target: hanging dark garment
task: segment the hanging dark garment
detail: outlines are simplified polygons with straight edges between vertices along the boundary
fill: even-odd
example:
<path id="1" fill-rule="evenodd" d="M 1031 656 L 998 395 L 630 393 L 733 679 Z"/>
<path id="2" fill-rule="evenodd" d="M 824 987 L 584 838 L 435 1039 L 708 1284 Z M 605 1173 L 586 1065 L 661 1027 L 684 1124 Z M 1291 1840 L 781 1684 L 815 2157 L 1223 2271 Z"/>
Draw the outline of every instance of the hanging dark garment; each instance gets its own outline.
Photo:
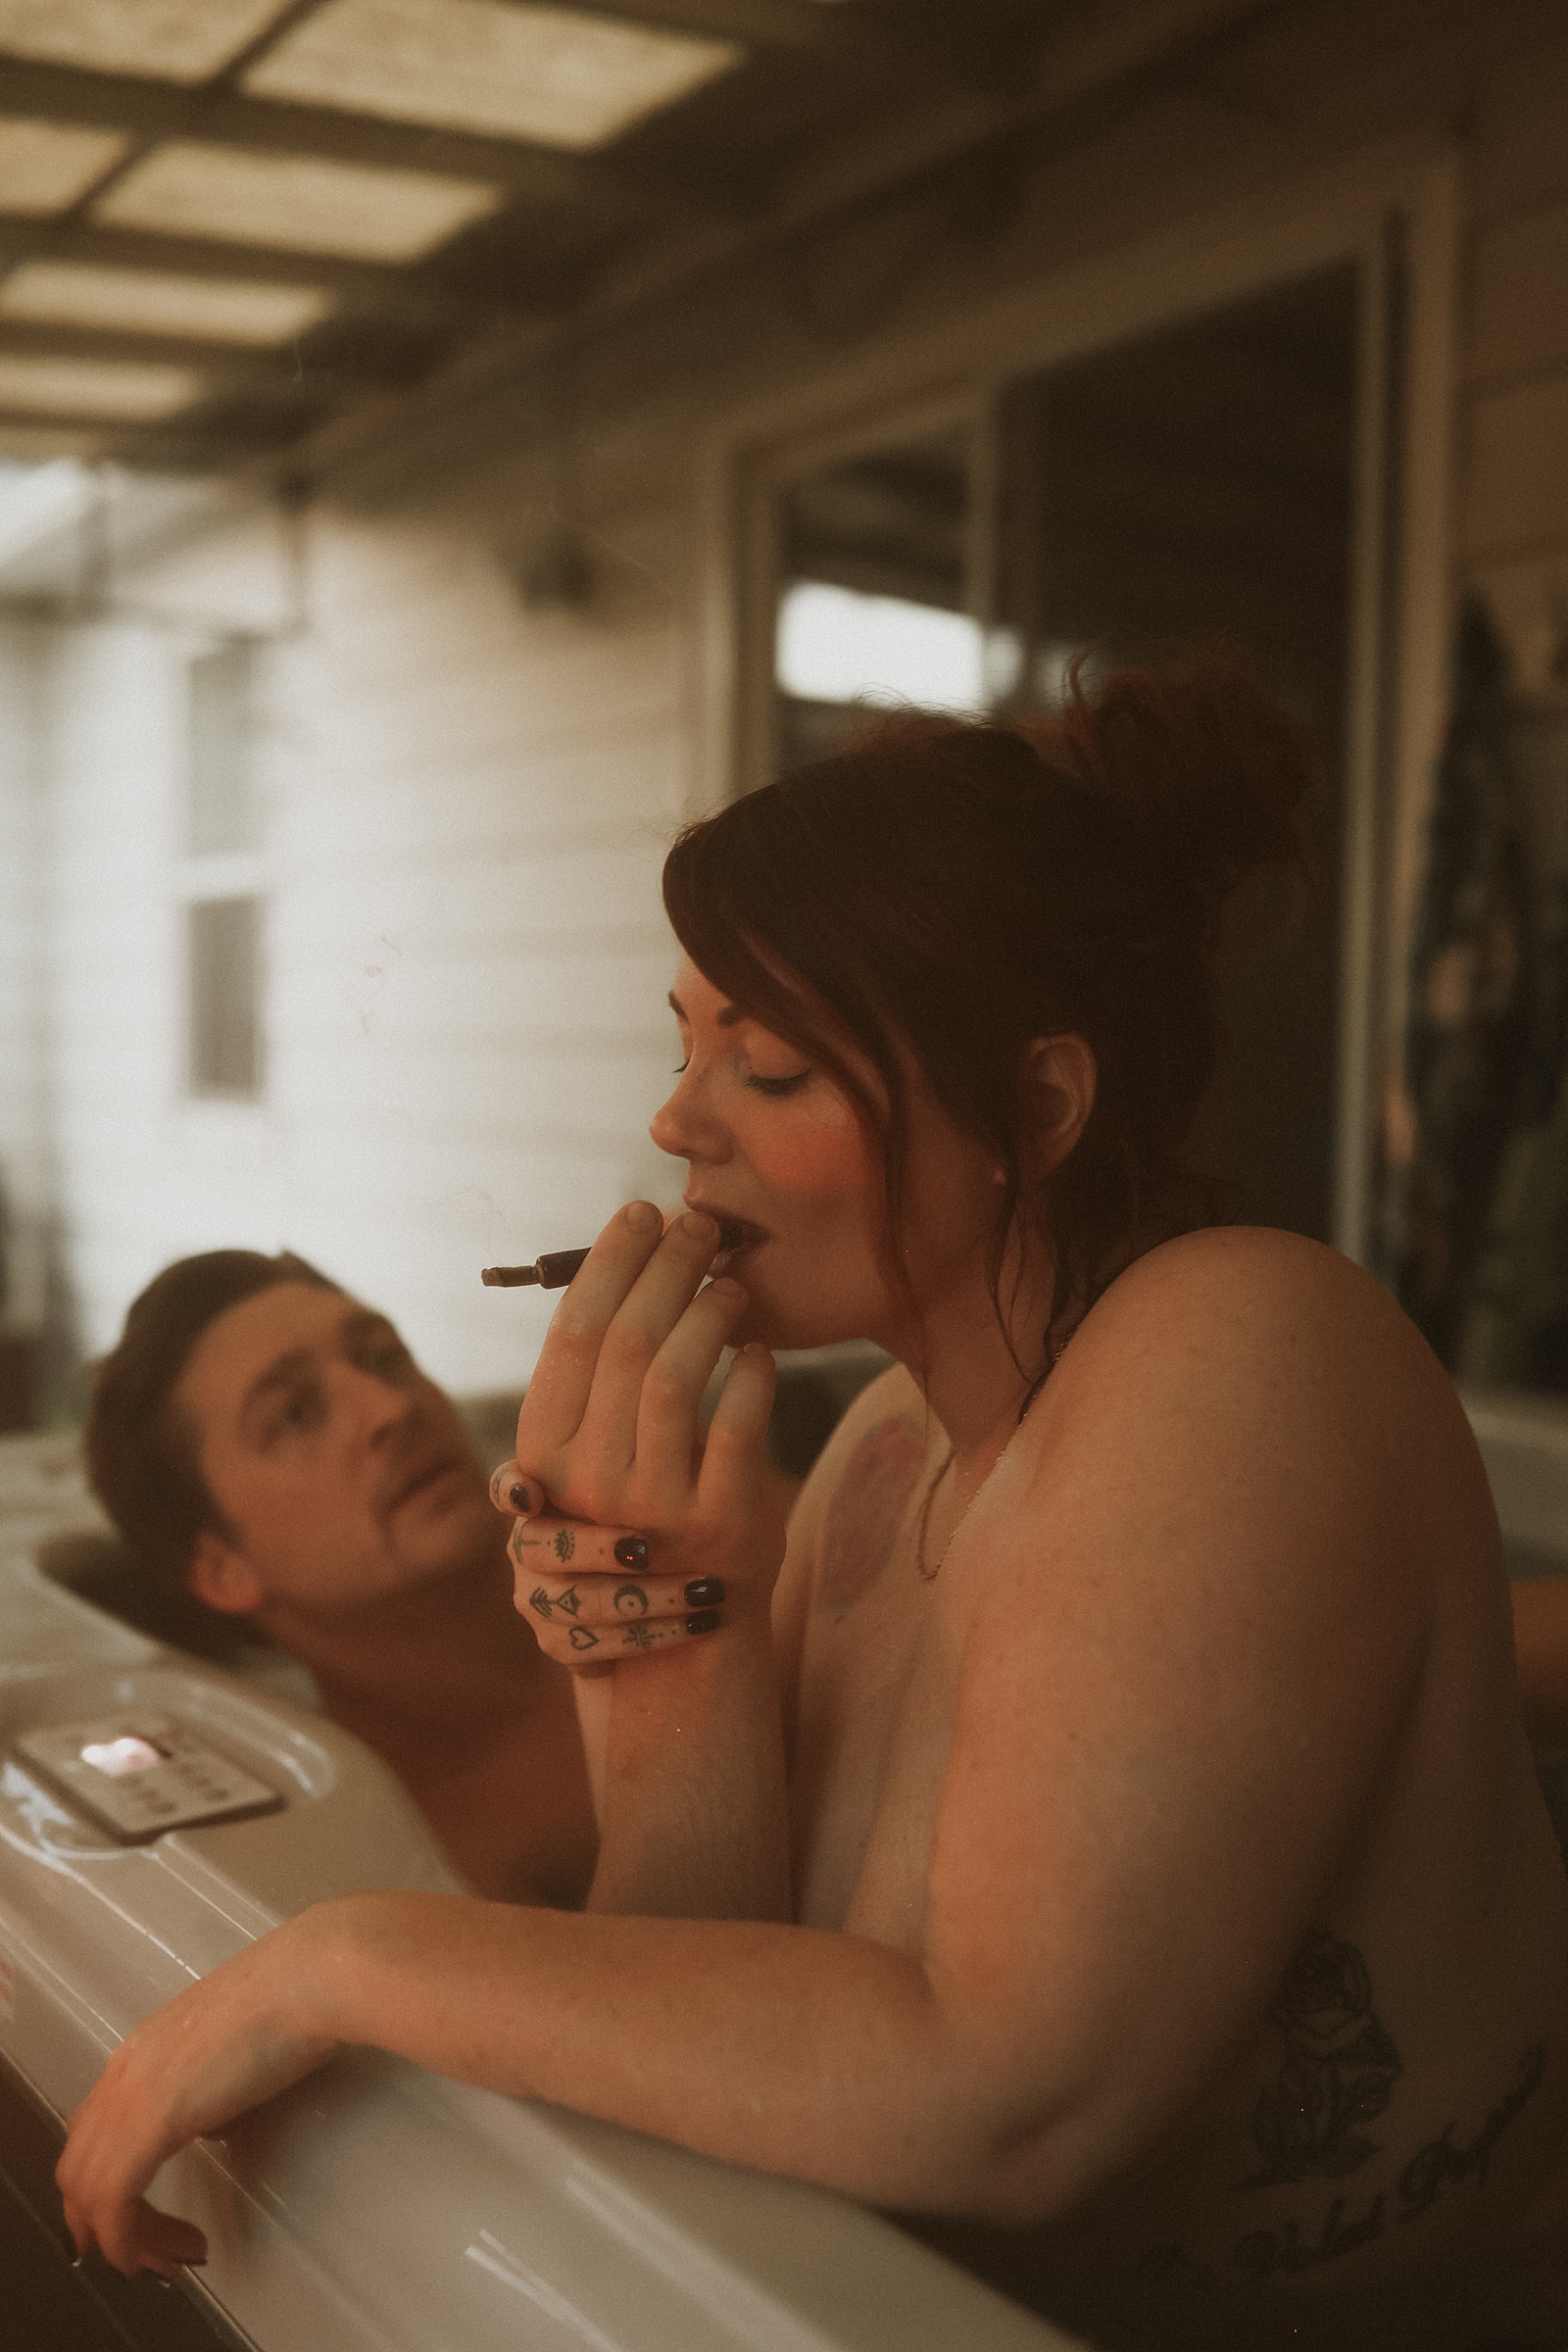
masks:
<path id="1" fill-rule="evenodd" d="M 1445 1363 L 1453 1368 L 1459 1327 L 1482 1251 L 1494 1192 L 1529 1064 L 1534 1019 L 1530 881 L 1510 737 L 1503 650 L 1485 607 L 1473 599 L 1463 608 L 1454 648 L 1454 701 L 1436 773 L 1425 886 L 1416 925 L 1405 1048 L 1406 1085 L 1416 1118 L 1415 1153 L 1409 1179 L 1397 1296 Z"/>
<path id="2" fill-rule="evenodd" d="M 1456 1348 L 1456 1376 L 1481 1388 L 1515 1387 L 1561 1392 L 1568 1388 L 1568 1090 L 1561 1085 L 1568 1043 L 1568 876 L 1557 875 L 1541 888 L 1534 942 L 1534 1015 L 1523 1060 L 1513 1124 L 1503 1149 L 1482 1250 Z"/>

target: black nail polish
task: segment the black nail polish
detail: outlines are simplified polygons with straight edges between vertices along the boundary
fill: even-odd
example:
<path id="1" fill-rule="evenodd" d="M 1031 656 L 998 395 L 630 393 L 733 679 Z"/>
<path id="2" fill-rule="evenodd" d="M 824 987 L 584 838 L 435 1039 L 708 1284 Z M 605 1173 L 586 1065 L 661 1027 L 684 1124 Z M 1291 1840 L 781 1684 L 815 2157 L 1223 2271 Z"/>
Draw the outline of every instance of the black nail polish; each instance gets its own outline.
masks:
<path id="1" fill-rule="evenodd" d="M 528 1512 L 532 1506 L 528 1489 L 520 1485 L 514 1485 L 510 1490 L 509 1498 L 514 1508 L 520 1512 Z"/>
<path id="2" fill-rule="evenodd" d="M 708 1608 L 689 1615 L 685 1621 L 685 1628 L 689 1635 L 696 1636 L 705 1635 L 718 1630 L 722 1622 L 721 1612 L 716 1608 Z"/>
<path id="3" fill-rule="evenodd" d="M 628 1569 L 640 1571 L 646 1570 L 649 1559 L 648 1545 L 641 1537 L 629 1536 L 618 1539 L 613 1547 L 613 1557 L 618 1564 Z"/>
<path id="4" fill-rule="evenodd" d="M 706 1578 L 692 1581 L 685 1586 L 683 1597 L 692 1609 L 707 1609 L 718 1606 L 726 1598 L 726 1589 L 723 1581 L 715 1578 Z"/>

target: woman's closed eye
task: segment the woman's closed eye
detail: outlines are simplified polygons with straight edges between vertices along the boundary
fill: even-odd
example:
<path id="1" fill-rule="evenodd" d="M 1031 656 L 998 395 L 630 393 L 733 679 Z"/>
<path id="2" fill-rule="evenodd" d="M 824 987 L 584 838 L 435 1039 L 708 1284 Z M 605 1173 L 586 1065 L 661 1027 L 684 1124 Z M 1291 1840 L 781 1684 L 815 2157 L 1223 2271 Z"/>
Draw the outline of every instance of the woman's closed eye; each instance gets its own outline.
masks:
<path id="1" fill-rule="evenodd" d="M 773 1099 L 788 1097 L 804 1087 L 812 1074 L 808 1066 L 798 1072 L 776 1076 L 751 1071 L 746 1074 L 745 1083 L 752 1090 Z"/>

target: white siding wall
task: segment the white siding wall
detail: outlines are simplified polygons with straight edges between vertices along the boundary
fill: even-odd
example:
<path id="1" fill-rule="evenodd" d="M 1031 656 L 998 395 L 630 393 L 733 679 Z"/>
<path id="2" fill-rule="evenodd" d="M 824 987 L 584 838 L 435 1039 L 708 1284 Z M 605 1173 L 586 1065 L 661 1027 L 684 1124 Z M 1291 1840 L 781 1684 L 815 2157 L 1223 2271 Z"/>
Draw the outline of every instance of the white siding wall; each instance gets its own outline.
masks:
<path id="1" fill-rule="evenodd" d="M 109 1344 L 131 1296 L 171 1256 L 219 1245 L 295 1248 L 395 1313 L 435 1375 L 463 1392 L 514 1384 L 543 1332 L 543 1301 L 482 1290 L 480 1264 L 586 1240 L 631 1190 L 678 1193 L 681 1171 L 656 1154 L 645 1134 L 674 1054 L 662 1001 L 672 965 L 657 875 L 685 795 L 678 628 L 665 598 L 612 584 L 589 615 L 525 615 L 496 560 L 464 529 L 397 519 L 364 523 L 327 509 L 314 523 L 309 629 L 265 656 L 263 756 L 270 838 L 266 1102 L 259 1107 L 183 1100 L 181 934 L 174 886 L 182 788 L 182 665 L 194 637 L 137 627 L 76 629 L 64 641 L 53 676 L 49 851 L 59 1136 L 68 1235 L 89 1349 Z M 276 559 L 258 537 L 239 531 L 164 564 L 139 585 L 165 607 L 218 623 L 247 620 Z"/>
<path id="2" fill-rule="evenodd" d="M 46 1262 L 54 1185 L 48 1107 L 41 871 L 42 758 L 48 633 L 20 622 L 0 628 L 0 1178 L 6 1212 L 7 1296 L 2 1305 L 9 1321 L 20 1330 L 36 1330 L 43 1320 L 47 1280 Z"/>
<path id="3" fill-rule="evenodd" d="M 47 860 L 60 1183 L 86 1345 L 105 1346 L 134 1291 L 173 1253 L 227 1242 L 294 1246 L 397 1313 L 435 1373 L 462 1391 L 511 1384 L 532 1359 L 545 1302 L 479 1289 L 481 1262 L 585 1239 L 629 1191 L 674 1192 L 644 1134 L 673 1057 L 662 1004 L 671 957 L 656 897 L 660 854 L 696 791 L 694 452 L 706 423 L 763 389 L 808 382 L 824 362 L 1094 256 L 1112 272 L 1119 245 L 1216 202 L 1243 207 L 1288 178 L 1367 143 L 1468 129 L 1472 212 L 1458 496 L 1465 570 L 1495 595 L 1512 638 L 1542 645 L 1568 579 L 1568 344 L 1562 331 L 1568 63 L 1559 11 L 1459 0 L 1368 11 L 1361 0 L 1306 0 L 1266 17 L 1219 62 L 1043 136 L 1035 165 L 988 227 L 948 197 L 913 199 L 928 262 L 908 282 L 909 220 L 889 210 L 784 260 L 764 256 L 580 350 L 551 394 L 509 387 L 411 428 L 401 447 L 333 479 L 314 522 L 309 630 L 269 656 L 265 685 L 272 865 L 267 1104 L 255 1112 L 180 1100 L 180 978 L 172 881 L 180 760 L 178 635 L 131 626 L 74 631 L 53 668 Z M 497 558 L 553 501 L 545 415 L 572 418 L 575 480 L 597 539 L 603 590 L 583 615 L 524 613 Z M 237 522 L 120 584 L 215 626 L 275 615 L 283 593 L 271 526 Z M 5 1063 L 0 1100 L 33 1100 Z"/>

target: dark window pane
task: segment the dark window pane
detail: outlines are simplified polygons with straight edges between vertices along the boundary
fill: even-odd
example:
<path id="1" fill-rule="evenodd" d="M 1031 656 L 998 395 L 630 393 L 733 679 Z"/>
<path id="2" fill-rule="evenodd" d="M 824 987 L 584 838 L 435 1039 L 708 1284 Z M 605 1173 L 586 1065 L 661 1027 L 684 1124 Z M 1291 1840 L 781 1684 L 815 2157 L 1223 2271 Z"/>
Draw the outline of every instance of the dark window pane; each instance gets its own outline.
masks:
<path id="1" fill-rule="evenodd" d="M 189 937 L 190 1090 L 194 1095 L 254 1099 L 260 1091 L 260 903 L 252 897 L 195 902 L 188 906 Z"/>
<path id="2" fill-rule="evenodd" d="M 1011 642 L 1014 674 L 1003 707 L 1023 712 L 1057 709 L 1071 658 L 1090 656 L 1087 685 L 1106 666 L 1219 636 L 1244 644 L 1278 700 L 1311 721 L 1328 755 L 1324 776 L 1302 810 L 1318 856 L 1321 885 L 1293 930 L 1289 880 L 1273 868 L 1254 875 L 1228 905 L 1217 963 L 1220 1011 L 1229 1042 L 1186 1148 L 1196 1164 L 1240 1186 L 1247 1219 L 1329 1239 L 1333 1217 L 1341 934 L 1342 752 L 1346 740 L 1358 304 L 1354 270 L 1341 267 L 1093 355 L 1013 386 L 1003 403 L 997 620 Z"/>
<path id="3" fill-rule="evenodd" d="M 775 658 L 779 755 L 784 767 L 836 754 L 863 720 L 867 703 L 970 710 L 981 703 L 981 632 L 966 611 L 968 539 L 971 498 L 969 438 L 958 431 L 863 455 L 798 481 L 782 494 L 778 516 L 782 560 Z"/>
<path id="4" fill-rule="evenodd" d="M 245 852 L 261 846 L 261 814 L 254 773 L 256 647 L 237 639 L 194 660 L 189 666 L 189 760 L 188 847 L 197 856 Z"/>

